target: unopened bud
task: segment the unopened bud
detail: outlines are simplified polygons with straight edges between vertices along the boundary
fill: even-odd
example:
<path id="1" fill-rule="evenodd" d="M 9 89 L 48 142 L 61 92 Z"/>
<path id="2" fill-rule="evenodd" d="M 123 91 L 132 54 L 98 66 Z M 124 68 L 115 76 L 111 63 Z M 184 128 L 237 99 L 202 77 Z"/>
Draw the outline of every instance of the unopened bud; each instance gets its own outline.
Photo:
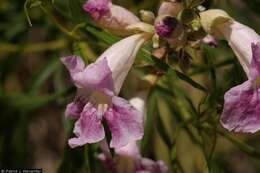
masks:
<path id="1" fill-rule="evenodd" d="M 88 0 L 84 5 L 83 7 L 86 12 L 89 13 L 97 25 L 105 29 L 114 34 L 120 36 L 124 36 L 132 34 L 125 29 L 129 25 L 134 24 L 141 21 L 132 13 L 132 12 L 120 6 L 116 5 L 115 5 L 110 1 L 112 0 Z"/>
<path id="2" fill-rule="evenodd" d="M 172 1 L 168 2 L 163 2 L 160 7 L 158 11 L 158 16 L 163 15 L 165 15 L 176 16 L 174 17 L 178 16 L 179 12 L 183 9 L 183 3 L 179 1 Z"/>
<path id="3" fill-rule="evenodd" d="M 181 46 L 185 39 L 186 38 L 184 32 L 182 24 L 174 17 L 165 15 L 166 16 L 160 16 L 156 19 L 155 24 L 155 28 L 156 32 L 159 36 L 167 41 L 171 46 L 172 47 Z"/>
<path id="4" fill-rule="evenodd" d="M 152 25 L 142 22 L 138 22 L 138 23 L 130 25 L 126 28 L 128 31 L 136 33 L 143 32 L 151 34 L 154 34 L 155 32 L 154 27 Z"/>
<path id="5" fill-rule="evenodd" d="M 141 20 L 146 23 L 153 24 L 155 19 L 155 16 L 153 12 L 144 10 L 141 10 L 140 12 L 141 16 Z"/>

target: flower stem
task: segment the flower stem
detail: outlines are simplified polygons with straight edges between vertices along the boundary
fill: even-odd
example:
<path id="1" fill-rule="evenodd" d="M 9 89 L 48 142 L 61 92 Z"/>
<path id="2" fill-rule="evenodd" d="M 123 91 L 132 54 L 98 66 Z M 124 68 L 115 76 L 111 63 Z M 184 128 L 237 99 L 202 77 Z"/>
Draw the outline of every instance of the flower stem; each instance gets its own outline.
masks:
<path id="1" fill-rule="evenodd" d="M 28 11 L 28 6 L 27 8 L 28 4 L 28 0 L 26 0 L 24 4 L 24 11 L 25 15 L 30 27 L 32 27 L 32 25 L 30 17 Z"/>
<path id="2" fill-rule="evenodd" d="M 70 37 L 76 40 L 81 40 L 81 37 L 74 32 L 71 32 L 60 23 L 56 17 L 57 16 L 54 16 L 48 8 L 43 6 L 44 5 L 40 5 L 41 9 L 47 14 L 57 27 L 64 33 Z"/>
<path id="3" fill-rule="evenodd" d="M 25 44 L 21 45 L 6 43 L 0 43 L 0 50 L 1 52 L 14 53 L 16 52 L 27 53 L 41 52 L 43 51 L 59 49 L 65 48 L 68 44 L 66 40 L 64 39 L 60 39 L 58 40 L 57 40 L 41 43 Z"/>
<path id="4" fill-rule="evenodd" d="M 99 143 L 100 145 L 100 147 L 102 151 L 105 155 L 107 158 L 111 159 L 112 157 L 112 155 L 108 146 L 107 140 L 105 139 L 104 139 Z"/>
<path id="5" fill-rule="evenodd" d="M 217 130 L 217 133 L 227 139 L 231 142 L 242 151 L 255 158 L 260 159 L 260 151 L 257 150 L 253 147 L 238 139 L 234 137 L 226 132 L 222 132 L 224 131 Z"/>
<path id="6" fill-rule="evenodd" d="M 258 159 L 260 159 L 260 151 L 257 150 L 253 147 L 238 139 L 234 137 L 230 134 L 224 131 L 222 131 L 218 129 L 216 129 L 217 134 L 218 134 L 223 137 L 230 141 L 230 142 L 242 151 L 248 154 L 248 155 Z M 205 123 L 200 126 L 206 130 L 213 130 L 212 126 L 209 124 Z"/>

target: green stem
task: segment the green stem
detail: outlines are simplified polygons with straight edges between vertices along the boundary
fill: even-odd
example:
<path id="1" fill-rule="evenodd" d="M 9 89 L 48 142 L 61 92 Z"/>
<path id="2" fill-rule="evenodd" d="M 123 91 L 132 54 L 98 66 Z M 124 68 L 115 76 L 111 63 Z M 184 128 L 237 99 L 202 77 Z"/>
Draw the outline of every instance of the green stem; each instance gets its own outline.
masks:
<path id="1" fill-rule="evenodd" d="M 0 43 L 0 52 L 15 53 L 15 52 L 28 53 L 40 52 L 50 50 L 61 49 L 67 46 L 68 43 L 67 42 L 65 39 L 61 39 L 57 40 L 41 43 L 28 44 L 22 45 L 19 44 L 19 45 L 7 43 Z"/>
<path id="2" fill-rule="evenodd" d="M 79 41 L 80 39 L 81 41 L 81 37 L 75 33 L 73 32 L 71 32 L 60 23 L 56 17 L 52 14 L 50 10 L 42 5 L 40 5 L 41 9 L 47 14 L 57 27 L 64 33 L 70 37 L 74 39 Z"/>
<path id="3" fill-rule="evenodd" d="M 217 129 L 217 133 L 227 139 L 231 142 L 237 147 L 244 152 L 251 156 L 255 158 L 260 159 L 260 151 L 257 150 L 253 147 L 236 138 L 229 134 L 229 133 L 218 130 Z"/>
<path id="4" fill-rule="evenodd" d="M 217 134 L 218 134 L 223 137 L 230 141 L 230 142 L 242 151 L 248 154 L 248 155 L 258 159 L 260 159 L 260 151 L 257 150 L 253 147 L 238 139 L 234 137 L 230 134 L 224 131 L 222 131 L 218 129 L 216 129 Z M 205 123 L 201 125 L 202 128 L 206 130 L 213 130 L 212 126 L 209 124 Z"/>
<path id="5" fill-rule="evenodd" d="M 27 7 L 28 5 L 28 0 L 26 0 L 24 4 L 24 9 L 25 15 L 30 27 L 32 27 L 32 25 L 28 11 Z"/>

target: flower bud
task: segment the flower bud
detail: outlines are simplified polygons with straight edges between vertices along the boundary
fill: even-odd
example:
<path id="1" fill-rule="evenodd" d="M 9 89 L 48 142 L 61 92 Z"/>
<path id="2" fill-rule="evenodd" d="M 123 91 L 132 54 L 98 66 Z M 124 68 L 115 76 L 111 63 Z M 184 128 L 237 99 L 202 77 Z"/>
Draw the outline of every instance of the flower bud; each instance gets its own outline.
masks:
<path id="1" fill-rule="evenodd" d="M 176 18 L 172 16 L 164 15 L 166 16 L 160 16 L 156 19 L 155 24 L 155 28 L 156 32 L 160 37 L 164 39 L 173 47 L 179 46 L 183 44 L 185 42 L 186 38 L 186 36 L 185 36 L 182 24 Z"/>
<path id="2" fill-rule="evenodd" d="M 163 15 L 165 15 L 176 16 L 174 17 L 178 16 L 179 12 L 183 9 L 183 4 L 179 1 L 172 1 L 168 2 L 163 2 L 159 8 L 158 12 L 158 16 Z"/>
<path id="3" fill-rule="evenodd" d="M 155 16 L 153 12 L 144 10 L 141 10 L 140 12 L 142 21 L 144 21 L 146 23 L 153 24 L 155 19 Z"/>
<path id="4" fill-rule="evenodd" d="M 136 33 L 143 32 L 148 33 L 153 35 L 155 32 L 153 25 L 151 25 L 147 23 L 141 22 L 139 22 L 128 26 L 126 29 L 132 32 Z"/>
<path id="5" fill-rule="evenodd" d="M 129 31 L 126 28 L 127 26 L 141 21 L 131 12 L 124 8 L 123 7 L 112 4 L 111 0 L 88 0 L 84 5 L 83 7 L 85 11 L 89 13 L 97 25 L 105 29 L 114 34 L 119 36 L 123 36 L 130 35 Z"/>
<path id="6" fill-rule="evenodd" d="M 216 27 L 222 24 L 228 22 L 226 21 L 231 21 L 232 19 L 225 11 L 217 9 L 211 9 L 213 10 L 208 10 L 200 13 L 201 22 L 202 26 L 207 33 L 212 35 L 217 38 L 223 38 L 223 36 Z"/>
<path id="7" fill-rule="evenodd" d="M 215 38 L 223 38 L 228 41 L 229 44 L 238 58 L 238 59 L 248 77 L 249 75 L 249 67 L 252 57 L 252 55 L 251 44 L 260 42 L 260 38 L 258 34 L 252 29 L 245 25 L 233 20 L 232 19 L 225 11 L 216 9 L 214 10 L 208 10 L 204 12 L 200 13 L 201 17 L 201 22 L 203 26 L 203 27 L 207 32 L 212 34 Z"/>
<path id="8" fill-rule="evenodd" d="M 211 47 L 215 47 L 214 48 L 218 47 L 218 42 L 213 36 L 208 34 L 207 36 L 202 39 L 202 42 L 206 44 Z"/>

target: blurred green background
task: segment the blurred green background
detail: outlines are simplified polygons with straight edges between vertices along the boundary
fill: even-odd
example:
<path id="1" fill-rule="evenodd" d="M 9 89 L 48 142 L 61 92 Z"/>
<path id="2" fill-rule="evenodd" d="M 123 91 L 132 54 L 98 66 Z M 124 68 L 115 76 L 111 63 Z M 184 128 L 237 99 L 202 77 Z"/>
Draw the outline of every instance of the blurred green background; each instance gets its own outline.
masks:
<path id="1" fill-rule="evenodd" d="M 37 2 L 27 4 L 29 14 L 33 27 L 29 26 L 24 10 L 25 1 L 17 0 L 0 0 L 0 168 L 42 168 L 45 173 L 64 173 L 105 172 L 96 157 L 99 152 L 97 145 L 90 145 L 72 150 L 67 146 L 67 140 L 72 134 L 73 122 L 65 119 L 63 114 L 66 105 L 73 97 L 75 89 L 70 82 L 69 76 L 60 62 L 58 57 L 74 54 L 80 55 L 88 62 L 92 62 L 100 53 L 117 39 L 110 35 L 92 26 L 88 15 L 84 13 L 81 7 L 83 0 L 56 0 L 52 2 L 42 0 L 42 4 L 46 5 L 47 9 L 42 9 Z M 223 94 L 231 87 L 244 81 L 245 76 L 233 53 L 226 42 L 221 42 L 219 48 L 215 49 L 205 46 L 199 53 L 201 58 L 193 59 L 190 70 L 185 74 L 204 86 L 209 90 L 206 94 L 178 79 L 178 75 L 170 73 L 166 67 L 160 70 L 165 70 L 165 74 L 159 78 L 158 84 L 150 89 L 150 95 L 147 105 L 147 122 L 144 140 L 141 145 L 143 155 L 157 160 L 162 158 L 169 167 L 169 172 L 202 173 L 206 172 L 219 173 L 260 173 L 260 155 L 254 149 L 260 150 L 260 134 L 248 135 L 231 134 L 221 128 L 218 121 L 218 116 L 221 111 L 223 102 Z M 260 0 L 207 0 L 202 4 L 207 8 L 221 8 L 225 10 L 235 19 L 253 28 L 259 33 L 260 29 Z M 157 62 L 144 62 L 145 55 L 140 53 L 135 67 L 131 72 L 123 89 L 121 95 L 129 99 L 139 90 L 149 90 L 141 83 L 148 83 L 144 81 L 146 75 L 153 73 L 153 64 L 157 69 Z M 156 13 L 160 2 L 155 0 L 112 0 L 116 4 L 120 4 L 137 14 L 140 9 L 150 10 Z M 76 26 L 80 27 L 76 32 L 81 34 L 83 38 L 79 39 L 70 32 Z M 200 129 L 200 122 L 212 125 L 208 130 Z M 185 117 L 195 117 L 190 124 L 185 122 Z M 240 142 L 245 141 L 248 145 Z"/>

